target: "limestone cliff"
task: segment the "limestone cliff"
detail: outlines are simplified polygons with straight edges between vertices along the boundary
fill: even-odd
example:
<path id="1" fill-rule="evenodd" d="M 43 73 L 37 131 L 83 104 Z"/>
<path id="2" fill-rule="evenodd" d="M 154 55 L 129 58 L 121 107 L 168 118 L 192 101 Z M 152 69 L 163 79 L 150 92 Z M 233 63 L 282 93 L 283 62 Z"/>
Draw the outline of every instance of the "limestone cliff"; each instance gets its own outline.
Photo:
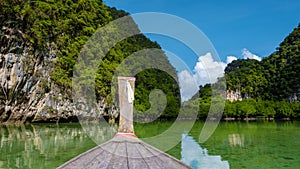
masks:
<path id="1" fill-rule="evenodd" d="M 0 106 L 0 122 L 39 122 L 76 121 L 76 116 L 85 112 L 75 112 L 76 108 L 70 96 L 70 91 L 64 91 L 60 89 L 61 88 L 51 81 L 49 73 L 51 72 L 55 58 L 55 52 L 54 55 L 45 56 L 42 60 L 31 60 L 29 55 L 25 52 L 18 54 L 14 53 L 0 54 L 0 87 L 1 91 Z M 101 111 L 101 115 L 107 115 L 107 111 L 104 110 L 109 108 L 103 99 L 98 103 L 98 107 L 90 111 L 96 113 L 97 109 Z"/>
<path id="2" fill-rule="evenodd" d="M 240 101 L 242 100 L 242 96 L 240 90 L 227 90 L 226 93 L 226 100 L 230 101 L 231 102 L 236 101 Z"/>
<path id="3" fill-rule="evenodd" d="M 24 35 L 20 30 L 13 28 L 2 27 L 2 30 L 5 34 L 0 37 L 1 42 L 0 65 L 0 123 L 9 122 L 18 122 L 22 123 L 27 122 L 47 122 L 70 121 L 77 121 L 76 117 L 85 113 L 84 111 L 76 112 L 75 104 L 72 102 L 70 89 L 68 90 L 63 90 L 52 81 L 50 77 L 50 74 L 53 69 L 56 58 L 56 51 L 49 45 L 37 58 L 31 51 L 33 50 L 31 46 L 26 44 L 23 40 Z M 105 99 L 101 99 L 94 110 L 90 110 L 90 115 L 96 116 L 107 115 L 108 104 L 105 103 Z"/>

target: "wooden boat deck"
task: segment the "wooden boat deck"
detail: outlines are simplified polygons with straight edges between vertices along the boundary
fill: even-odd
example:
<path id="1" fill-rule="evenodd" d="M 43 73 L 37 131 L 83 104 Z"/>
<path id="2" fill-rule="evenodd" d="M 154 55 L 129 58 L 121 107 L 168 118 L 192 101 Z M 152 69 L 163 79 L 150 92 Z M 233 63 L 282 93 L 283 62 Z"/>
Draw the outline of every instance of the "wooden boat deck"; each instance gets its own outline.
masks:
<path id="1" fill-rule="evenodd" d="M 127 136 L 117 135 L 113 139 L 86 152 L 76 157 L 57 168 L 60 169 L 100 169 L 104 168 L 119 169 L 190 169 L 190 167 L 180 161 L 169 155 L 164 153 L 157 149 L 143 142 L 137 138 L 131 136 Z"/>

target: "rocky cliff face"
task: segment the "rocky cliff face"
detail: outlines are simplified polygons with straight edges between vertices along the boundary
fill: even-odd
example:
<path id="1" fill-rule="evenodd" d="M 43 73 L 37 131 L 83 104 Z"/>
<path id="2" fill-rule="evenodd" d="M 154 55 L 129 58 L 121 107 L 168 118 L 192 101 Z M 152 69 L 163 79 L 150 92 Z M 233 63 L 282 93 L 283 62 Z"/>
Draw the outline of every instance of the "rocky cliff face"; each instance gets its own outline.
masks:
<path id="1" fill-rule="evenodd" d="M 242 95 L 240 91 L 241 90 L 227 90 L 226 93 L 226 100 L 231 101 L 229 102 L 237 101 L 241 101 L 242 99 Z"/>
<path id="2" fill-rule="evenodd" d="M 53 68 L 56 57 L 56 52 L 49 44 L 47 49 L 42 52 L 37 52 L 33 53 L 32 47 L 28 46 L 22 39 L 23 35 L 21 31 L 16 30 L 12 28 L 7 28 L 3 27 L 2 29 L 6 34 L 0 37 L 1 44 L 6 44 L 1 46 L 0 61 L 0 123 L 18 122 L 22 123 L 27 122 L 47 122 L 70 121 L 76 121 L 78 115 L 84 115 L 88 114 L 94 117 L 98 117 L 102 115 L 108 115 L 108 106 L 103 98 L 96 106 L 94 110 L 84 111 L 78 111 L 76 106 L 71 99 L 71 91 L 60 89 L 62 88 L 51 81 L 50 74 Z M 116 111 L 112 112 L 116 115 Z"/>
<path id="3" fill-rule="evenodd" d="M 52 67 L 55 57 L 46 57 L 42 60 L 30 60 L 30 56 L 25 53 L 19 54 L 9 53 L 7 54 L 0 54 L 0 87 L 1 91 L 0 118 L 0 123 L 7 122 L 47 122 L 70 121 L 75 121 L 77 120 L 76 116 L 88 114 L 98 118 L 101 115 L 108 115 L 107 113 L 108 105 L 106 104 L 104 99 L 98 103 L 97 108 L 88 112 L 80 111 L 82 112 L 76 112 L 77 108 L 70 97 L 70 92 L 63 91 L 51 81 L 49 73 L 51 72 Z M 100 114 L 96 113 L 100 110 Z"/>
<path id="4" fill-rule="evenodd" d="M 63 99 L 61 95 L 66 95 L 63 93 L 51 82 L 49 74 L 53 66 L 53 62 L 55 59 L 55 52 L 49 50 L 49 52 L 42 57 L 37 57 L 37 59 L 28 53 L 30 49 L 24 46 L 20 46 L 19 53 L 14 53 L 0 54 L 0 86 L 1 90 L 0 119 L 1 122 L 13 122 L 20 121 L 18 122 L 33 121 L 57 121 L 61 118 L 67 119 L 74 116 L 72 104 L 67 104 L 71 102 L 69 99 Z"/>

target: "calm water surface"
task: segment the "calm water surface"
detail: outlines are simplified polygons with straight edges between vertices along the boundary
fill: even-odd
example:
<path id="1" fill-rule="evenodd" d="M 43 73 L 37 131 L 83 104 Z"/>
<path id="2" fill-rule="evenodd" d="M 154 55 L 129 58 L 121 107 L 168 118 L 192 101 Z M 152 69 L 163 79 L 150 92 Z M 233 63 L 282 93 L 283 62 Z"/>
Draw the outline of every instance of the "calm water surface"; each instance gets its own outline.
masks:
<path id="1" fill-rule="evenodd" d="M 200 145 L 198 142 L 199 135 L 203 126 L 203 122 L 197 122 L 191 131 L 173 133 L 181 136 L 182 141 L 166 153 L 168 153 L 195 168 L 229 168 L 234 169 L 247 168 L 254 169 L 258 168 L 265 169 L 287 168 L 296 169 L 300 168 L 300 122 L 263 122 L 222 122 L 208 141 Z M 116 131 L 116 126 L 112 128 L 108 128 L 100 125 L 91 125 L 85 126 L 83 130 L 80 124 L 33 124 L 22 126 L 0 126 L 0 168 L 32 168 L 34 169 L 55 168 L 60 165 L 79 154 L 88 150 L 97 145 L 95 142 L 99 143 L 104 142 L 112 138 Z M 155 122 L 157 123 L 139 124 L 135 124 L 136 135 L 143 139 L 151 137 L 164 132 L 173 124 L 170 122 Z M 158 144 L 168 144 L 167 138 L 164 143 L 159 143 L 155 145 L 159 148 Z M 182 129 L 188 122 L 182 122 Z"/>

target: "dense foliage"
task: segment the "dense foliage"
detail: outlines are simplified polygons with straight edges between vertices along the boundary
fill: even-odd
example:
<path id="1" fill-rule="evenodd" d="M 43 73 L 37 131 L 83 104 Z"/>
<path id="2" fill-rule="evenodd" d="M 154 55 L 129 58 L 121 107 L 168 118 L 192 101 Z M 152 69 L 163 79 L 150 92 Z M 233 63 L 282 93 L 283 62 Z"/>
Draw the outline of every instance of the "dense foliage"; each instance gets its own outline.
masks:
<path id="1" fill-rule="evenodd" d="M 21 54 L 25 52 L 29 53 L 31 61 L 40 62 L 45 57 L 53 57 L 55 61 L 49 83 L 54 83 L 64 91 L 67 96 L 71 89 L 74 65 L 81 49 L 87 41 L 97 30 L 115 19 L 128 15 L 128 13 L 108 7 L 100 0 L 83 0 L 75 1 L 69 0 L 65 1 L 61 0 L 28 1 L 16 0 L 5 0 L 1 2 L 0 24 L 0 48 L 2 54 L 12 53 Z M 243 101 L 226 102 L 224 117 L 232 117 L 243 118 L 254 117 L 287 118 L 299 118 L 300 110 L 299 102 L 300 98 L 300 24 L 290 35 L 286 37 L 274 53 L 260 61 L 250 59 L 233 61 L 224 69 L 228 91 L 240 92 Z M 168 73 L 177 74 L 162 51 L 154 62 L 165 66 L 166 72 L 154 68 L 139 71 L 136 75 L 135 108 L 140 111 L 145 111 L 151 107 L 151 101 L 149 101 L 149 95 L 153 89 L 160 89 L 166 94 L 167 106 L 161 117 L 166 118 L 172 118 L 177 116 L 180 105 L 180 96 L 177 81 Z M 106 55 L 99 66 L 95 78 L 95 89 L 98 100 L 104 98 L 107 103 L 111 102 L 112 79 L 119 65 L 131 55 L 136 52 L 145 49 L 153 48 L 160 49 L 158 44 L 147 39 L 144 35 L 139 34 L 123 40 L 116 44 Z M 190 108 L 197 107 L 200 102 L 198 117 L 205 118 L 211 107 L 211 85 L 200 86 L 199 97 L 183 104 Z M 144 59 L 131 60 L 129 65 L 133 68 L 141 63 L 150 63 L 149 56 Z M 45 93 L 49 92 L 49 85 L 45 84 Z M 142 118 L 143 114 L 138 113 L 138 117 Z M 133 23 L 132 26 L 138 28 Z"/>
<path id="2" fill-rule="evenodd" d="M 300 72 L 300 23 L 299 26 L 292 31 L 284 40 L 277 49 L 277 50 L 268 57 L 265 58 L 260 62 L 253 60 L 240 60 L 234 61 L 225 68 L 227 82 L 229 90 L 236 90 L 240 91 L 242 96 L 245 100 L 231 103 L 232 102 L 227 102 L 224 114 L 225 116 L 236 117 L 257 117 L 288 118 L 300 118 L 300 103 L 299 105 L 300 97 L 299 77 Z"/>
<path id="3" fill-rule="evenodd" d="M 287 118 L 291 119 L 300 118 L 300 75 L 300 23 L 299 26 L 296 28 L 287 36 L 274 53 L 260 61 L 252 59 L 240 60 L 236 60 L 229 64 L 225 69 L 225 74 L 227 86 L 227 91 L 233 91 L 241 95 L 241 101 L 233 101 L 235 102 L 226 101 L 225 109 L 223 116 L 229 118 L 238 118 L 242 119 L 247 118 L 273 118 L 280 119 Z M 199 93 L 201 97 L 199 100 L 200 104 L 199 115 L 200 119 L 206 117 L 211 100 L 210 85 L 205 86 L 200 88 Z"/>
<path id="4" fill-rule="evenodd" d="M 242 101 L 231 102 L 227 101 L 226 104 L 224 112 L 224 117 L 237 118 L 256 118 L 287 119 L 296 119 L 300 118 L 300 104 L 297 102 L 292 102 L 292 103 L 284 101 L 270 101 L 258 99 L 258 100 L 250 98 Z"/>
<path id="5" fill-rule="evenodd" d="M 22 53 L 25 47 L 33 58 L 41 60 L 48 55 L 53 55 L 56 60 L 50 78 L 54 83 L 67 93 L 69 93 L 71 89 L 74 65 L 82 47 L 98 28 L 99 28 L 116 19 L 129 14 L 128 13 L 108 7 L 100 0 L 81 0 L 77 1 L 69 0 L 54 0 L 34 1 L 12 0 L 4 0 L 1 4 L 0 22 L 2 29 L 0 30 L 2 46 L 6 46 L 6 48 L 1 48 L 1 53 Z M 161 49 L 158 44 L 149 40 L 144 35 L 140 34 L 121 41 L 109 51 L 99 66 L 95 79 L 96 83 L 95 89 L 98 99 L 105 98 L 106 102 L 110 103 L 111 83 L 115 70 L 122 61 L 131 54 L 137 51 L 148 48 L 154 48 Z M 150 108 L 150 104 L 148 100 L 148 95 L 152 89 L 162 89 L 166 94 L 168 105 L 162 117 L 176 116 L 180 102 L 179 89 L 176 80 L 164 72 L 154 69 L 149 69 L 141 72 L 136 75 L 136 96 L 135 105 L 139 110 L 144 111 Z M 6 30 L 12 30 L 21 34 L 20 39 L 11 44 L 10 39 L 4 36 Z M 164 63 L 168 63 L 166 66 L 169 71 L 175 73 L 175 69 L 172 67 L 164 54 L 162 54 L 160 60 Z M 21 43 L 22 47 L 19 47 Z"/>
<path id="6" fill-rule="evenodd" d="M 226 76 L 227 85 L 229 90 L 240 90 L 243 98 L 260 98 L 264 100 L 285 101 L 300 101 L 300 75 L 300 25 L 296 28 L 295 28 L 293 32 L 288 35 L 280 45 L 275 52 L 268 57 L 264 58 L 261 62 L 254 60 L 238 60 L 234 61 L 227 66 L 225 70 Z"/>

